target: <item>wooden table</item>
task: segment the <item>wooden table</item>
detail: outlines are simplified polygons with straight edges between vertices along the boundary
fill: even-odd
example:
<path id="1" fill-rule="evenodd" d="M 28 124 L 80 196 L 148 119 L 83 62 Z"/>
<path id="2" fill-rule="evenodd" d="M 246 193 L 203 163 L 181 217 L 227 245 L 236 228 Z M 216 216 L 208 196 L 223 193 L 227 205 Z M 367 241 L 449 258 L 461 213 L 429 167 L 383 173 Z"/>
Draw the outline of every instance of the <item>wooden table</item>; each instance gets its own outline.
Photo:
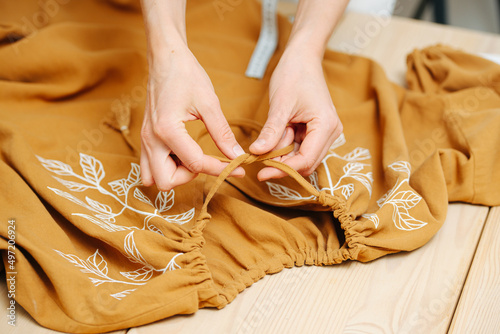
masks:
<path id="1" fill-rule="evenodd" d="M 242 293 L 223 310 L 203 309 L 190 316 L 177 316 L 149 325 L 118 332 L 133 334 L 177 333 L 412 333 L 497 333 L 500 326 L 500 207 L 491 208 L 464 204 L 451 204 L 445 225 L 430 242 L 416 251 L 388 256 L 367 264 L 350 262 L 330 267 L 307 267 L 287 269 L 276 275 L 267 276 Z M 375 16 L 347 13 L 328 44 L 332 48 L 373 58 L 383 66 L 391 80 L 403 84 L 406 54 L 415 49 L 438 43 L 447 44 L 471 52 L 500 53 L 500 36 L 475 32 L 395 17 L 383 18 Z M 0 333 L 55 333 L 37 325 L 29 315 L 22 310 L 18 312 L 17 327 L 8 326 L 5 315 L 0 323 Z M 0 294 L 4 307 L 7 303 L 6 287 L 3 282 Z M 286 13 L 293 11 L 294 5 L 287 4 L 280 9 Z"/>

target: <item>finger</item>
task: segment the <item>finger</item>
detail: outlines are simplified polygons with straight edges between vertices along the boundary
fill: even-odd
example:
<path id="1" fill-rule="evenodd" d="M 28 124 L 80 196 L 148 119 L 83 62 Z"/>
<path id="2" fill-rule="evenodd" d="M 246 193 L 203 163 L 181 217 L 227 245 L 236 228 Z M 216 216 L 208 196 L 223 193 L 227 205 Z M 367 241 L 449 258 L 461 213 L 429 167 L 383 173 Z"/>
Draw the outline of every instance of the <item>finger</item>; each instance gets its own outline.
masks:
<path id="1" fill-rule="evenodd" d="M 292 127 L 287 127 L 284 132 L 282 137 L 279 143 L 273 150 L 278 150 L 286 147 L 290 145 L 294 142 L 294 131 Z M 286 176 L 286 174 L 280 170 L 276 168 L 272 167 L 264 167 L 257 175 L 258 179 L 262 181 L 272 177 L 266 177 L 267 173 L 272 173 L 268 175 L 283 175 L 280 177 Z M 293 156 L 294 152 L 293 151 L 283 156 L 273 158 L 273 160 L 282 161 L 288 157 Z M 260 178 L 263 177 L 263 179 Z"/>
<path id="2" fill-rule="evenodd" d="M 318 166 L 336 137 L 341 134 L 338 132 L 342 130 L 342 126 L 339 121 L 337 128 L 331 133 L 327 127 L 317 127 L 310 131 L 306 135 L 300 147 L 298 154 L 288 159 L 284 162 L 304 176 L 310 175 Z"/>
<path id="3" fill-rule="evenodd" d="M 261 181 L 265 181 L 271 179 L 275 179 L 284 177 L 288 176 L 288 174 L 277 168 L 271 167 L 263 167 L 265 168 L 261 169 L 257 175 L 258 180 Z M 300 146 L 298 143 L 294 143 L 294 150 L 285 156 L 278 160 L 279 161 L 286 163 L 287 159 L 288 159 L 294 156 L 298 153 Z"/>
<path id="4" fill-rule="evenodd" d="M 328 135 L 328 128 L 319 128 L 316 130 L 310 131 L 305 137 L 297 153 L 294 156 L 282 161 L 298 171 L 304 176 L 310 175 L 317 168 L 328 151 L 330 146 L 343 130 L 340 120 L 334 124 L 337 125 L 332 134 Z M 277 168 L 265 168 L 259 172 L 258 179 L 262 181 L 274 178 L 280 178 L 287 175 L 281 171 L 277 172 Z"/>
<path id="5" fill-rule="evenodd" d="M 287 126 L 284 131 L 282 136 L 275 148 L 274 146 L 273 151 L 281 149 L 286 147 L 290 145 L 294 142 L 294 138 L 295 136 L 293 128 L 289 126 Z M 279 160 L 280 158 L 281 157 L 277 157 L 273 159 Z"/>
<path id="6" fill-rule="evenodd" d="M 276 147 L 282 137 L 286 127 L 289 120 L 288 117 L 283 116 L 285 113 L 279 112 L 275 109 L 271 109 L 267 120 L 258 137 L 251 145 L 249 149 L 251 153 L 260 155 L 266 153 L 270 151 L 275 147 Z"/>
<path id="7" fill-rule="evenodd" d="M 221 109 L 218 101 L 217 101 L 207 108 L 209 112 L 207 117 L 201 117 L 210 135 L 221 152 L 228 158 L 233 159 L 245 153 L 241 146 L 238 143 Z"/>
<path id="8" fill-rule="evenodd" d="M 180 185 L 186 184 L 195 178 L 198 174 L 193 173 L 183 165 L 178 165 L 171 155 L 166 154 L 170 151 L 156 148 L 152 156 L 150 167 L 154 176 L 154 181 L 160 191 L 168 191 Z M 244 176 L 244 170 L 240 167 L 233 172 L 228 176 L 233 176 L 240 177 Z M 223 163 L 224 168 L 228 163 Z M 215 158 L 207 157 L 213 159 Z M 220 172 L 216 174 L 217 176 Z"/>
<path id="9" fill-rule="evenodd" d="M 154 177 L 155 183 L 160 191 L 168 191 L 178 186 L 186 183 L 195 178 L 197 174 L 192 173 L 182 165 L 177 165 L 170 155 L 160 154 L 166 152 L 155 151 L 150 166 Z"/>
<path id="10" fill-rule="evenodd" d="M 141 179 L 144 186 L 149 186 L 153 185 L 154 181 L 151 171 L 149 167 L 149 160 L 147 156 L 146 150 L 143 143 L 141 141 L 141 150 L 140 161 Z"/>
<path id="11" fill-rule="evenodd" d="M 170 148 L 182 162 L 183 166 L 192 173 L 196 174 L 203 173 L 216 176 L 220 174 L 227 164 L 220 161 L 215 158 L 205 155 L 200 147 L 191 137 L 187 132 L 182 122 L 174 126 L 175 122 L 162 121 L 164 122 L 158 122 L 155 126 L 154 132 L 164 143 L 168 143 Z M 244 175 L 244 171 L 242 168 L 235 171 L 233 175 L 236 176 L 240 176 Z M 166 123 L 168 126 L 164 127 Z"/>

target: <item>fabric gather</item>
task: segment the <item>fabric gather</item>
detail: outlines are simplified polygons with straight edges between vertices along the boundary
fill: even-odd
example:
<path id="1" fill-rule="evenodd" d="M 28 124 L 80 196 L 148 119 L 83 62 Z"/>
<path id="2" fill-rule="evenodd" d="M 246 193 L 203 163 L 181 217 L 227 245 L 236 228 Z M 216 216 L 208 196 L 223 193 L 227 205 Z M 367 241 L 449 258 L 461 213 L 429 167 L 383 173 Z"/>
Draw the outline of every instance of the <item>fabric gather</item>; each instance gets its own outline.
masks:
<path id="1" fill-rule="evenodd" d="M 189 183 L 165 192 L 142 185 L 139 154 L 141 125 L 145 108 L 147 68 L 143 18 L 136 1 L 95 0 L 65 2 L 56 15 L 35 30 L 25 29 L 23 18 L 40 17 L 38 0 L 6 1 L 0 14 L 0 182 L 1 220 L 16 222 L 16 300 L 39 324 L 56 330 L 75 333 L 97 333 L 138 326 L 178 314 L 191 314 L 204 307 L 222 308 L 246 288 L 268 274 L 303 265 L 331 265 L 350 260 L 368 262 L 393 253 L 416 250 L 432 238 L 444 223 L 449 202 L 458 201 L 491 206 L 500 205 L 500 171 L 497 151 L 500 143 L 500 66 L 479 57 L 442 45 L 413 51 L 407 58 L 407 89 L 389 81 L 380 66 L 370 59 L 327 50 L 323 62 L 324 76 L 344 129 L 313 174 L 306 177 L 274 158 L 291 152 L 289 147 L 258 156 L 246 153 L 231 161 L 219 177 L 200 175 Z M 291 27 L 287 19 L 279 17 L 279 45 L 262 80 L 248 79 L 244 74 L 260 31 L 260 3 L 246 0 L 220 20 L 210 0 L 189 1 L 186 16 L 189 47 L 208 74 L 237 141 L 246 151 L 269 115 L 269 79 L 284 49 Z M 280 169 L 290 176 L 259 183 L 256 175 L 264 165 Z M 0 224 L 0 249 L 7 269 L 10 236 L 7 224 Z M 205 153 L 216 157 L 221 154 L 208 135 L 195 139 Z M 246 177 L 226 179 L 237 166 L 245 167 Z M 191 137 L 203 132 L 203 124 L 188 123 Z"/>

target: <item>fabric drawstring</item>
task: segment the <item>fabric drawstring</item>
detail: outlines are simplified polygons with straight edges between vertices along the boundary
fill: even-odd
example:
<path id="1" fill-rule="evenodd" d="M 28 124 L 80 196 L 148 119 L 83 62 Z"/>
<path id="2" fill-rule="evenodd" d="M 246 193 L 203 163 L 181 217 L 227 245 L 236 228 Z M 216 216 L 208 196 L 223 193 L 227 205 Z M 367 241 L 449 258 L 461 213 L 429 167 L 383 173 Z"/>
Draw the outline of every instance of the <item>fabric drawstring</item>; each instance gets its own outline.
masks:
<path id="1" fill-rule="evenodd" d="M 208 211 L 208 204 L 224 181 L 237 167 L 250 164 L 259 161 L 263 163 L 267 166 L 277 168 L 284 172 L 293 178 L 312 195 L 316 197 L 318 201 L 321 205 L 329 207 L 333 209 L 338 201 L 335 197 L 325 191 L 319 191 L 314 187 L 294 169 L 284 163 L 271 159 L 285 155 L 293 151 L 293 144 L 284 148 L 261 155 L 256 155 L 249 153 L 243 154 L 232 160 L 219 157 L 215 157 L 224 162 L 229 162 L 229 163 L 216 180 L 209 192 L 205 200 L 204 204 L 198 217 L 196 222 L 208 221 L 211 217 Z"/>

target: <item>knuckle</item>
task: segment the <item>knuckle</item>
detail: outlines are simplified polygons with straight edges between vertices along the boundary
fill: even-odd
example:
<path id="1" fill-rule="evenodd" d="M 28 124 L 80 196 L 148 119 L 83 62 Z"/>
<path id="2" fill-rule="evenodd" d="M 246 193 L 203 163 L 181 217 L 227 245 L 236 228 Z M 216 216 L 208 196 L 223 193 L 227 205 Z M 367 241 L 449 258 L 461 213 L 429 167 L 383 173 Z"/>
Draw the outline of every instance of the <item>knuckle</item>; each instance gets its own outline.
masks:
<path id="1" fill-rule="evenodd" d="M 235 140 L 235 137 L 232 131 L 228 125 L 223 125 L 219 130 L 219 134 L 223 141 L 227 141 L 227 142 Z"/>
<path id="2" fill-rule="evenodd" d="M 337 126 L 337 120 L 333 118 L 330 118 L 324 123 L 328 132 L 329 133 L 333 133 L 335 130 Z"/>
<path id="3" fill-rule="evenodd" d="M 307 158 L 305 162 L 304 168 L 302 170 L 302 174 L 306 175 L 304 176 L 308 176 L 310 175 L 314 172 L 315 168 L 316 161 L 314 159 L 308 158 Z"/>
<path id="4" fill-rule="evenodd" d="M 206 100 L 203 107 L 204 107 L 205 110 L 211 113 L 214 113 L 220 110 L 220 103 L 218 98 L 214 95 L 212 98 L 206 99 Z"/>
<path id="5" fill-rule="evenodd" d="M 187 168 L 193 173 L 198 174 L 202 172 L 203 170 L 203 161 L 201 160 L 195 160 L 187 164 Z"/>
<path id="6" fill-rule="evenodd" d="M 271 123 L 269 125 L 269 123 L 265 125 L 264 126 L 261 131 L 262 134 L 264 134 L 268 135 L 273 136 L 277 134 L 277 126 L 276 128 L 275 124 Z"/>
<path id="7" fill-rule="evenodd" d="M 168 121 L 164 120 L 160 120 L 154 124 L 153 127 L 153 131 L 154 135 L 161 139 L 167 142 L 170 137 L 171 139 L 172 127 Z"/>
<path id="8" fill-rule="evenodd" d="M 142 140 L 144 143 L 148 143 L 151 142 L 152 137 L 152 133 L 150 132 L 148 128 L 144 127 L 142 127 L 140 135 Z"/>

